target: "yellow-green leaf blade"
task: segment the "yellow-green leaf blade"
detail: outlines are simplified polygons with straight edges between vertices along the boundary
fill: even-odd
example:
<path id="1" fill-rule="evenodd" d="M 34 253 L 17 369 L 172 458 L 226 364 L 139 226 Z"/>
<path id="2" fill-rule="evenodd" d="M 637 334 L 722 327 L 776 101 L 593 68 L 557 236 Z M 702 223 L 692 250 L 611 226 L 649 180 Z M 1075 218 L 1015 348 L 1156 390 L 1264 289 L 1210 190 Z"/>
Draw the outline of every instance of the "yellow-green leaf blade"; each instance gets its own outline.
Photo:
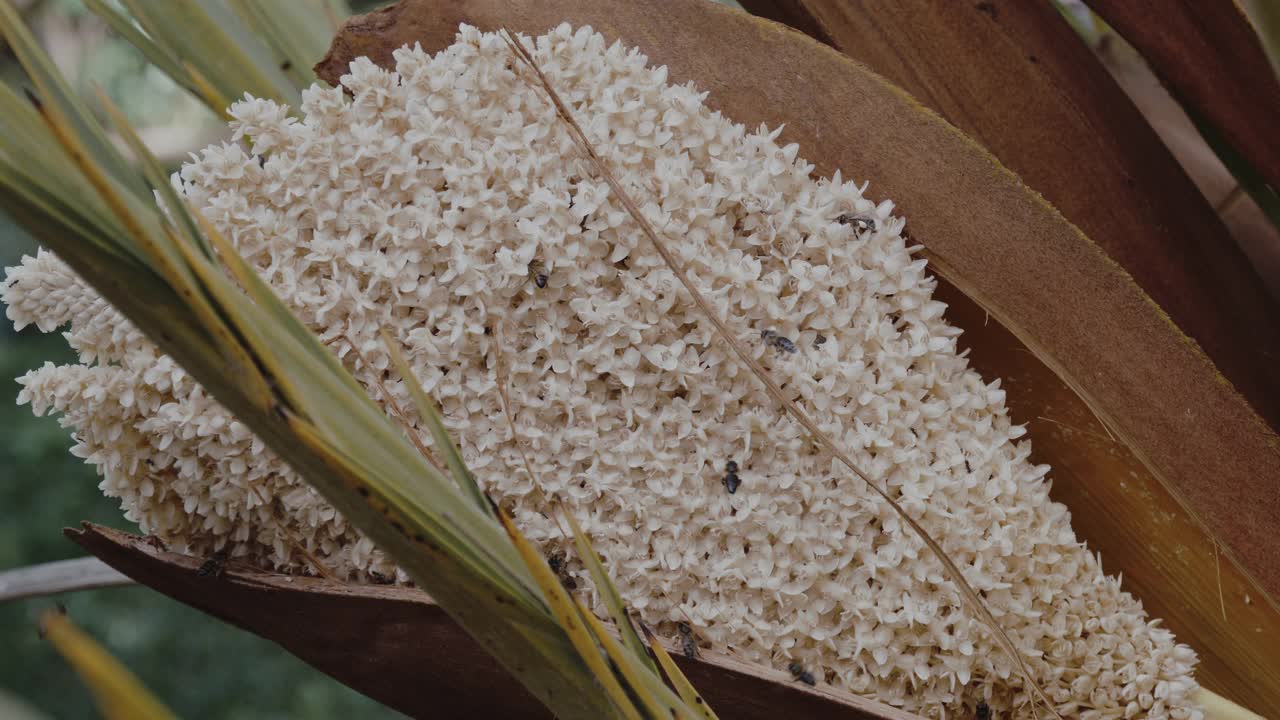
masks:
<path id="1" fill-rule="evenodd" d="M 642 624 L 642 629 L 655 656 L 672 685 L 686 704 L 696 709 L 705 720 L 717 720 L 717 716 L 687 678 L 648 628 Z"/>
<path id="2" fill-rule="evenodd" d="M 565 513 L 579 555 L 591 575 L 597 591 L 600 595 L 609 611 L 611 617 L 621 634 L 623 641 L 636 657 L 641 658 L 650 670 L 656 672 L 657 668 L 649 656 L 632 623 L 628 612 L 615 584 L 611 580 L 588 538 L 571 513 Z"/>
<path id="3" fill-rule="evenodd" d="M 149 184 L 160 195 L 171 218 L 176 218 L 178 228 L 184 235 L 183 239 L 201 249 L 207 258 L 213 256 L 207 241 L 201 233 L 186 204 L 181 200 L 166 176 L 163 168 L 138 135 L 135 129 L 128 119 L 100 88 L 95 87 L 95 91 L 101 105 L 110 118 L 112 124 L 120 134 L 132 152 Z"/>
<path id="4" fill-rule="evenodd" d="M 633 695 L 641 702 L 652 717 L 662 718 L 671 717 L 681 718 L 688 717 L 688 711 L 677 702 L 664 702 L 664 698 L 660 698 L 653 685 L 657 678 L 655 670 L 651 671 L 647 666 L 641 665 L 638 657 L 618 642 L 600 620 L 575 598 L 579 613 L 586 622 L 598 643 L 603 647 L 606 653 L 627 683 Z M 647 657 L 646 653 L 639 657 Z"/>
<path id="5" fill-rule="evenodd" d="M 176 716 L 154 697 L 134 675 L 86 634 L 73 625 L 63 613 L 51 610 L 41 621 L 42 632 L 89 688 L 102 715 L 108 720 L 172 720 Z"/>
<path id="6" fill-rule="evenodd" d="M 330 14 L 326 9 L 326 0 L 293 0 L 286 2 L 255 0 L 228 0 L 235 13 L 273 50 L 280 62 L 280 69 L 299 87 L 306 87 L 317 80 L 311 67 L 325 55 L 333 31 Z M 335 13 L 345 18 L 347 13 L 345 7 Z"/>
<path id="7" fill-rule="evenodd" d="M 157 45 L 188 66 L 188 73 L 195 71 L 217 90 L 217 96 L 231 101 L 246 93 L 296 106 L 300 98 L 299 90 L 272 61 L 269 49 L 227 8 L 217 3 L 194 0 L 166 0 L 162 2 L 150 2 L 146 0 L 121 0 Z M 226 108 L 212 107 L 221 113 Z"/>
<path id="8" fill-rule="evenodd" d="M 175 81 L 193 91 L 188 75 L 178 59 L 159 45 L 150 37 L 136 26 L 130 18 L 103 0 L 84 0 L 87 9 L 99 16 L 107 25 L 123 39 L 142 53 L 146 59 Z"/>
<path id="9" fill-rule="evenodd" d="M 640 720 L 641 716 L 604 660 L 576 604 L 536 548 L 528 541 L 505 513 L 498 510 L 497 516 L 535 579 L 554 615 L 592 674 L 605 690 L 623 716 L 629 720 Z"/>
<path id="10" fill-rule="evenodd" d="M 383 341 L 394 364 L 410 392 L 412 399 L 421 419 L 428 425 L 438 452 L 443 455 L 455 481 L 463 492 L 467 495 L 483 510 L 487 512 L 490 506 L 484 493 L 466 466 L 459 449 L 453 442 L 434 403 L 416 379 L 410 366 L 400 350 L 391 339 L 383 334 Z"/>

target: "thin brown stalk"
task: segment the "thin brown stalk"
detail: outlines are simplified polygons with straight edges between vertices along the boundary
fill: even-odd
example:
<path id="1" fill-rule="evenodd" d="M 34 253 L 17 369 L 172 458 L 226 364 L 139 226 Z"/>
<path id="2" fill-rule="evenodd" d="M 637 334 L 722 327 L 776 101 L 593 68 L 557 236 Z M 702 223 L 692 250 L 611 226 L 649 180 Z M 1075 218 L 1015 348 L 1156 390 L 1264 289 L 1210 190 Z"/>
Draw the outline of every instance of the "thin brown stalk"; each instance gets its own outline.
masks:
<path id="1" fill-rule="evenodd" d="M 577 122 L 523 43 L 515 39 L 505 28 L 500 32 L 515 56 L 532 70 L 578 148 L 588 159 L 638 225 L 647 239 L 691 296 L 699 309 L 713 325 L 717 334 L 760 381 L 770 396 L 782 406 L 810 435 L 815 442 L 842 463 L 869 488 L 890 505 L 895 512 L 929 548 L 938 559 L 970 608 L 993 632 L 999 644 L 1017 664 L 1028 689 L 1060 720 L 1061 716 L 1032 675 L 1021 654 L 980 597 L 936 540 L 891 497 L 889 493 L 866 473 L 800 408 L 784 393 L 765 368 L 751 356 L 688 277 L 685 267 L 668 249 L 594 148 Z M 1035 713 L 1035 703 L 1033 698 L 1030 706 Z"/>
<path id="2" fill-rule="evenodd" d="M 504 340 L 503 324 L 500 320 L 494 327 L 495 347 L 495 365 L 496 383 L 499 393 L 503 412 L 510 429 L 512 440 L 516 445 L 526 472 L 530 476 L 530 480 L 541 489 L 541 485 L 536 474 L 533 469 L 523 445 L 519 439 L 511 408 L 511 404 L 508 392 L 509 377 L 507 369 L 505 356 L 503 352 Z"/>
<path id="3" fill-rule="evenodd" d="M 1054 424 L 1072 431 L 1078 432 L 1092 436 L 1101 440 L 1108 440 L 1115 443 L 1115 438 L 1102 435 L 1092 431 L 1082 428 L 1078 428 L 1067 423 L 1063 422 L 1044 416 L 1037 416 L 1036 419 Z"/>
<path id="4" fill-rule="evenodd" d="M 249 487 L 263 504 L 265 510 L 271 522 L 282 536 L 287 545 L 302 556 L 319 576 L 331 581 L 338 581 L 337 577 L 312 553 L 305 546 L 291 530 L 282 522 L 273 509 L 273 502 L 262 487 L 249 482 Z"/>
<path id="5" fill-rule="evenodd" d="M 1217 579 L 1217 585 L 1218 597 L 1220 604 L 1220 608 L 1223 620 L 1227 622 L 1227 616 L 1221 573 L 1220 552 L 1217 540 L 1214 537 L 1213 543 L 1215 558 L 1215 564 Z"/>
<path id="6" fill-rule="evenodd" d="M 503 321 L 499 320 L 494 327 L 496 384 L 498 388 L 503 411 L 511 432 L 512 442 L 516 445 L 526 472 L 535 486 L 545 499 L 547 495 L 545 488 L 538 475 L 534 470 L 518 434 L 511 407 L 508 387 L 510 381 L 504 352 L 505 342 Z M 560 522 L 559 515 L 565 510 L 558 497 L 551 495 L 550 500 L 552 507 L 551 518 L 559 530 L 563 539 L 567 542 L 572 538 Z"/>

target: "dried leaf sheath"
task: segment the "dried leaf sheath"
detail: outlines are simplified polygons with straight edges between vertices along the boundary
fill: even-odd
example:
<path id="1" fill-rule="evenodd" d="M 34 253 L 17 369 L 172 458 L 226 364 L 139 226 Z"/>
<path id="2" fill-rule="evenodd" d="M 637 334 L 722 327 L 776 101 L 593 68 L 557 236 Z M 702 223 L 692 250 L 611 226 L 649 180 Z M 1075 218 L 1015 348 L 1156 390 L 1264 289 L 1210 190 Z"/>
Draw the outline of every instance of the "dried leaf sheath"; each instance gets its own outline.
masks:
<path id="1" fill-rule="evenodd" d="M 549 720 L 552 716 L 421 590 L 391 585 L 334 584 L 318 579 L 263 572 L 234 563 L 215 581 L 195 575 L 201 559 L 160 550 L 146 540 L 100 526 L 89 525 L 65 533 L 84 548 L 157 591 L 274 642 L 343 683 L 410 717 L 462 717 Z M 783 716 L 799 720 L 841 718 L 851 720 L 919 720 L 923 718 L 856 696 L 832 691 L 818 692 L 784 679 L 784 674 L 708 652 L 701 660 L 685 666 L 690 677 L 711 703 L 735 720 L 775 720 Z M 419 638 L 421 642 L 403 642 L 406 637 Z M 352 664 L 351 656 L 364 659 Z"/>
<path id="2" fill-rule="evenodd" d="M 1151 0 L 1090 0 L 1087 4 L 1143 54 L 1158 77 L 1198 116 L 1218 131 L 1235 150 L 1245 156 L 1274 192 L 1280 184 L 1280 146 L 1275 142 L 1274 131 L 1280 120 L 1280 77 L 1273 71 L 1251 19 L 1238 2 L 1195 2 L 1191 0 L 1173 0 L 1158 2 Z M 1160 12 L 1160 24 L 1146 21 Z"/>
<path id="3" fill-rule="evenodd" d="M 1079 38 L 1052 3 L 1000 0 L 984 3 L 938 3 L 927 0 L 906 0 L 888 5 L 858 0 L 836 3 L 819 0 L 748 0 L 744 5 L 755 14 L 781 20 L 878 72 L 981 144 L 1119 263 L 1188 336 L 1194 338 L 1226 376 L 1275 427 L 1280 427 L 1280 376 L 1271 371 L 1268 357 L 1280 352 L 1280 309 L 1211 206 L 1108 71 Z M 1224 2 L 1218 6 L 1225 15 L 1237 12 Z M 935 243 L 931 235 L 917 237 L 928 247 Z M 1151 23 L 1150 30 L 1162 33 L 1164 23 Z M 893 192 L 892 197 L 904 203 L 909 198 Z M 1194 64 L 1197 53 L 1185 55 Z"/>

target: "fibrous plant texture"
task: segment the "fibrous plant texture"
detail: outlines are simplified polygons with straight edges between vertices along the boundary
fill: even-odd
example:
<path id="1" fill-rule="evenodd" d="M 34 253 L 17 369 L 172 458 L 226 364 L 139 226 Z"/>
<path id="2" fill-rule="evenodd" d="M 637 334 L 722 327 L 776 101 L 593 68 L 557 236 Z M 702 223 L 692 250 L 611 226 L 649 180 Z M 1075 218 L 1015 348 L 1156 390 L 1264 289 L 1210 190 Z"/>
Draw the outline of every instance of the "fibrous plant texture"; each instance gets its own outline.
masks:
<path id="1" fill-rule="evenodd" d="M 1013 662 L 964 606 L 939 562 L 892 511 L 820 450 L 726 347 L 570 140 L 549 104 L 497 37 L 463 26 L 455 44 L 437 55 L 401 48 L 394 74 L 358 59 L 340 87 L 306 90 L 299 119 L 271 102 L 249 98 L 232 107 L 234 141 L 207 149 L 174 176 L 174 185 L 225 234 L 290 306 L 394 414 L 413 406 L 378 334 L 400 341 L 418 379 L 437 400 L 475 475 L 548 552 L 565 544 L 550 511 L 556 501 L 581 520 L 628 601 L 650 624 L 689 620 L 698 638 L 716 648 L 783 669 L 795 662 L 824 681 L 935 717 L 971 712 L 981 699 L 1000 715 L 1032 716 Z M 536 41 L 536 58 L 616 175 L 735 332 L 792 396 L 941 543 L 993 611 L 1061 712 L 1087 718 L 1193 718 L 1194 654 L 1158 626 L 1073 534 L 1067 509 L 1049 499 L 1048 467 L 1033 465 L 999 387 L 970 370 L 928 276 L 890 202 L 873 203 L 841 176 L 816 181 L 795 145 L 779 146 L 777 129 L 750 131 L 713 111 L 694 87 L 668 85 L 666 70 L 586 29 L 560 28 Z M 16 326 L 68 327 L 82 364 L 39 368 L 22 378 L 22 398 L 39 413 L 57 411 L 128 516 L 173 546 L 200 554 L 221 548 L 271 568 L 306 572 L 317 559 L 330 573 L 367 580 L 396 570 L 259 441 L 57 259 L 43 251 L 9 271 L 3 295 Z M 514 429 L 502 414 L 500 383 L 508 383 Z"/>

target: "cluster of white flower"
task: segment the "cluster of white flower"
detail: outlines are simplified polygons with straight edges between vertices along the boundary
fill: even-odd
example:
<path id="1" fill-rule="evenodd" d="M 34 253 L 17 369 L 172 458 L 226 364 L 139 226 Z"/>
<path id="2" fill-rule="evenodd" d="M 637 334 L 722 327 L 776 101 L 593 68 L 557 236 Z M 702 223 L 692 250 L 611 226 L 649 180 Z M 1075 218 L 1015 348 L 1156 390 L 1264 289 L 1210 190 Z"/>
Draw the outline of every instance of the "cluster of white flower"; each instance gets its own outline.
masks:
<path id="1" fill-rule="evenodd" d="M 938 718 L 985 702 L 1001 716 L 1031 716 L 1015 668 L 984 626 L 963 607 L 939 563 L 889 508 L 816 447 L 727 350 L 604 184 L 582 160 L 540 90 L 521 77 L 500 38 L 464 26 L 455 44 L 436 55 L 402 48 L 394 74 L 358 59 L 340 88 L 306 90 L 299 120 L 268 101 L 248 99 L 233 107 L 235 142 L 206 149 L 173 180 L 364 383 L 382 379 L 406 408 L 408 392 L 387 368 L 379 329 L 400 340 L 420 382 L 436 397 L 472 468 L 535 540 L 550 547 L 561 541 L 545 501 L 558 496 L 589 531 L 626 599 L 652 624 L 689 618 L 701 640 L 746 659 L 784 667 L 795 661 L 832 684 Z M 1194 654 L 1153 622 L 1074 536 L 1067 508 L 1048 499 L 1047 468 L 1028 462 L 1029 446 L 1007 416 L 999 381 L 987 383 L 968 367 L 921 260 L 913 257 L 889 202 L 871 203 L 854 183 L 812 179 L 810 166 L 763 128 L 753 133 L 710 110 L 696 89 L 666 83 L 666 70 L 588 30 L 562 27 L 537 40 L 535 56 L 613 169 L 736 332 L 792 396 L 914 515 L 964 569 L 1063 713 L 1086 718 L 1194 718 Z M 16 325 L 64 326 L 84 364 L 36 369 L 20 381 L 37 414 L 56 409 L 129 517 L 170 543 L 198 553 L 221 547 L 280 570 L 306 571 L 302 547 L 340 575 L 366 578 L 395 569 L 235 419 L 53 257 L 43 253 L 10 270 L 4 296 Z M 500 355 L 509 369 L 515 433 L 502 416 L 495 371 Z M 731 495 L 724 481 L 732 460 L 740 484 Z M 522 443 L 540 480 L 537 485 L 520 460 Z"/>

